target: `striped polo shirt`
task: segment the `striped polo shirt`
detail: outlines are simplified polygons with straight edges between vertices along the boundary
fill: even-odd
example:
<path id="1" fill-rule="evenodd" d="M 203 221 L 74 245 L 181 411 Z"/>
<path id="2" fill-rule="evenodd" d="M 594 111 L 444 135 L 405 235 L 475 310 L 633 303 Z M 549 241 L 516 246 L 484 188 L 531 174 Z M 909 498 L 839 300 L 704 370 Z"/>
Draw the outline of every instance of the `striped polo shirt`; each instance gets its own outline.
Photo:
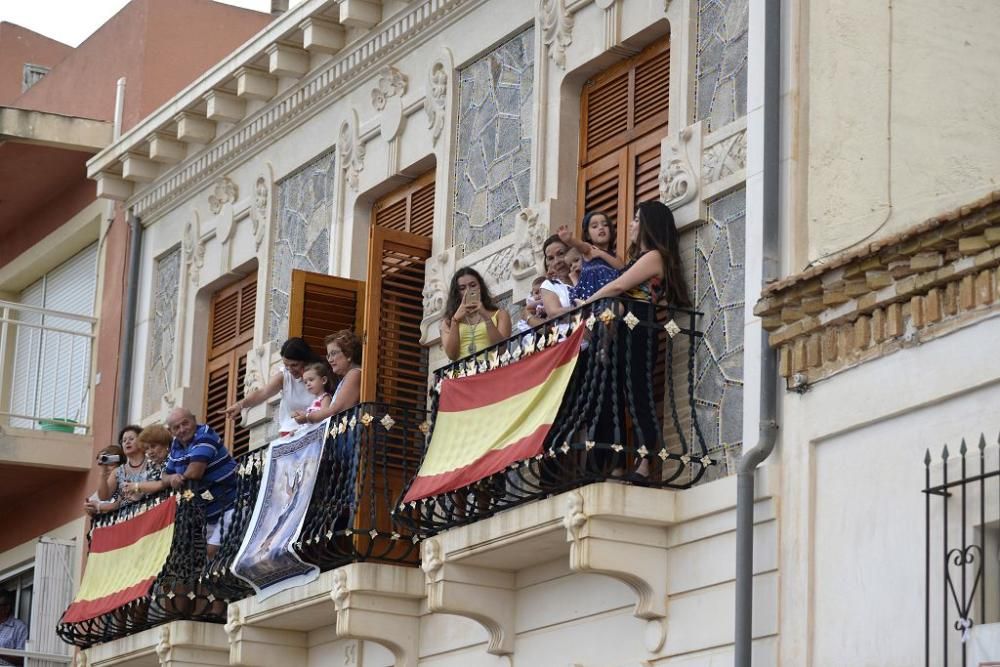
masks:
<path id="1" fill-rule="evenodd" d="M 202 479 L 189 481 L 193 491 L 207 502 L 206 509 L 206 517 L 210 522 L 216 519 L 234 504 L 237 478 L 235 474 L 237 465 L 218 435 L 209 425 L 203 424 L 197 426 L 195 434 L 191 442 L 186 445 L 174 438 L 164 470 L 165 474 L 183 474 L 190 463 L 199 462 L 208 463 Z"/>

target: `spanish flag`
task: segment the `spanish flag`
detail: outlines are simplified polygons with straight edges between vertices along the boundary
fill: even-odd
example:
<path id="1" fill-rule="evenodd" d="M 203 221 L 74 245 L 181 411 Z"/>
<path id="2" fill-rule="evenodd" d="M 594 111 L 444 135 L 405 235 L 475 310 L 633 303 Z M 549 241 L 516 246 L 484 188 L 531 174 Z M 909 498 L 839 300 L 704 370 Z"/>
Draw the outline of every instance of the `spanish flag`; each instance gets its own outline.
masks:
<path id="1" fill-rule="evenodd" d="M 111 526 L 97 528 L 93 531 L 90 550 L 79 592 L 63 616 L 61 623 L 75 623 L 91 619 L 114 610 L 130 602 L 148 595 L 156 578 L 160 574 L 169 554 L 174 532 L 174 522 L 177 506 L 177 499 L 172 496 L 162 502 L 130 519 Z"/>
<path id="2" fill-rule="evenodd" d="M 463 378 L 445 379 L 442 384 L 434 430 L 421 468 L 403 500 L 407 502 L 458 489 L 500 471 L 515 462 L 541 454 L 543 443 L 551 428 L 576 365 L 585 328 L 581 326 L 570 336 L 560 343 L 506 366 Z"/>

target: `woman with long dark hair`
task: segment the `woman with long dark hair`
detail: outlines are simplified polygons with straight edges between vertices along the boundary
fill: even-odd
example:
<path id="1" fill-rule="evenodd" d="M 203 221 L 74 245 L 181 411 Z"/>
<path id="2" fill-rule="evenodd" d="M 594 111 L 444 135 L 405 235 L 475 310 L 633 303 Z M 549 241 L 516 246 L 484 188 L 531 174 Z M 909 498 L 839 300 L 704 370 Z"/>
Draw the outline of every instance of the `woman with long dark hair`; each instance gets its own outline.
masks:
<path id="1" fill-rule="evenodd" d="M 511 332 L 511 321 L 508 313 L 496 305 L 480 274 L 470 267 L 464 267 L 455 272 L 450 284 L 444 318 L 441 324 L 441 339 L 446 354 L 452 361 L 478 352 L 509 337 Z"/>

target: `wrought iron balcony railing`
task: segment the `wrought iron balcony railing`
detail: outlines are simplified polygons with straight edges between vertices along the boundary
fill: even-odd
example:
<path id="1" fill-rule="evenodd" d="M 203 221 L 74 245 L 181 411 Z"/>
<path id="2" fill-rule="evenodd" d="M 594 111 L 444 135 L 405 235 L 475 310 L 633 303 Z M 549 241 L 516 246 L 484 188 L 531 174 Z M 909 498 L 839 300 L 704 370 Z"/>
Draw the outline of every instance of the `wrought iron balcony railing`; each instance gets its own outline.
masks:
<path id="1" fill-rule="evenodd" d="M 351 562 L 370 561 L 417 564 L 419 549 L 411 531 L 393 526 L 389 511 L 401 496 L 406 480 L 413 476 L 423 448 L 425 411 L 401 409 L 374 403 L 363 403 L 336 416 L 331 423 L 300 537 L 293 547 L 301 559 L 325 571 Z M 128 509 L 96 517 L 94 528 L 118 524 L 175 497 L 178 503 L 169 558 L 156 578 L 149 595 L 83 622 L 59 624 L 58 633 L 65 641 L 83 648 L 122 637 L 165 622 L 184 619 L 221 623 L 226 621 L 227 604 L 253 594 L 252 587 L 232 573 L 231 567 L 249 528 L 261 483 L 265 450 L 256 450 L 238 458 L 239 472 L 237 493 L 232 520 L 223 527 L 222 545 L 213 560 L 206 559 L 204 508 L 197 494 L 164 494 Z"/>
<path id="2" fill-rule="evenodd" d="M 701 333 L 697 329 L 698 311 L 620 298 L 583 306 L 435 371 L 431 421 L 436 420 L 440 386 L 444 379 L 464 377 L 507 365 L 567 338 L 578 326 L 587 328 L 577 365 L 553 425 L 543 445 L 543 453 L 462 488 L 397 506 L 395 517 L 423 538 L 454 526 L 468 524 L 513 507 L 590 483 L 615 479 L 652 487 L 684 489 L 698 482 L 716 461 L 710 457 L 695 408 L 695 348 Z"/>

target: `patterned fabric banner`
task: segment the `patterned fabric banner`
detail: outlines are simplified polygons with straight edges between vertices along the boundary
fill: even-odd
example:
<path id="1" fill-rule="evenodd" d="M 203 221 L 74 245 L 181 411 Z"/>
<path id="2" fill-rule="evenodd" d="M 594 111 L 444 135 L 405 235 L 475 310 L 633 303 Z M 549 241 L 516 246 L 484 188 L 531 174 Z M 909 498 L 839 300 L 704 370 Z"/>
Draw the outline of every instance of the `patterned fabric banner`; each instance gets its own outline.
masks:
<path id="1" fill-rule="evenodd" d="M 111 526 L 96 528 L 92 533 L 90 550 L 79 592 L 61 619 L 61 623 L 76 623 L 94 618 L 147 595 L 167 560 L 173 538 L 177 503 L 176 497 L 172 496 L 130 519 Z"/>
<path id="2" fill-rule="evenodd" d="M 407 502 L 458 489 L 502 470 L 514 462 L 538 455 L 551 428 L 576 365 L 585 328 L 580 327 L 562 342 L 511 364 L 471 376 L 443 380 L 433 433 L 421 469 L 402 502 Z"/>
<path id="3" fill-rule="evenodd" d="M 262 599 L 292 587 L 309 583 L 319 576 L 319 568 L 300 559 L 292 547 L 298 537 L 309 506 L 329 424 L 327 420 L 307 430 L 303 429 L 290 436 L 271 443 L 266 454 L 260 487 L 249 527 L 231 568 L 233 574 L 250 584 Z"/>

